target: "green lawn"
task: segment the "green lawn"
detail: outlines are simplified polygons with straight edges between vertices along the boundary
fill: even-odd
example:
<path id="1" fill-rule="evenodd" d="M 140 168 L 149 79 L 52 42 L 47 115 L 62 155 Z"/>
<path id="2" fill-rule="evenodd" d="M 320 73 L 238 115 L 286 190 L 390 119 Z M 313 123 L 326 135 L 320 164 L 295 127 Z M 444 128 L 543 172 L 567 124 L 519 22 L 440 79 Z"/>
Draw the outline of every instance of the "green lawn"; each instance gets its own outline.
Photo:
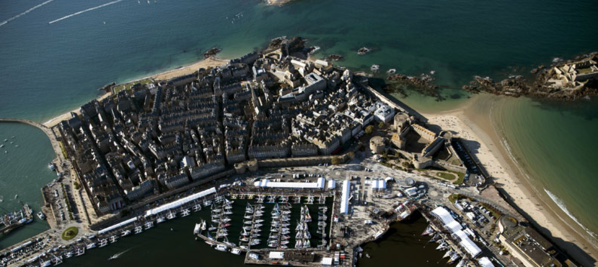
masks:
<path id="1" fill-rule="evenodd" d="M 67 241 L 72 239 L 77 236 L 78 232 L 78 228 L 76 227 L 68 227 L 62 234 L 62 239 Z"/>
<path id="2" fill-rule="evenodd" d="M 443 172 L 438 172 L 437 171 L 436 176 L 447 180 L 452 180 L 456 178 L 455 174 Z"/>
<path id="3" fill-rule="evenodd" d="M 114 92 L 117 93 L 123 90 L 128 89 L 129 89 L 134 85 L 138 83 L 142 85 L 148 84 L 149 83 L 153 81 L 149 78 L 146 78 L 146 79 L 135 81 L 123 84 L 116 85 Z"/>

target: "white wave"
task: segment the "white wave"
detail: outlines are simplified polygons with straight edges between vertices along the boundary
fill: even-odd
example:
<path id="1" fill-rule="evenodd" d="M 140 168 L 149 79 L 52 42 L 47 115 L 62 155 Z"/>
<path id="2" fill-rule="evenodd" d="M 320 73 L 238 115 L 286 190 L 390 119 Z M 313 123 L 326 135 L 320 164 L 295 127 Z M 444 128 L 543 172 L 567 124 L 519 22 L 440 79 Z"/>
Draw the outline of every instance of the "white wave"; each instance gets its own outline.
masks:
<path id="1" fill-rule="evenodd" d="M 24 15 L 25 15 L 30 12 L 51 2 L 55 0 L 48 0 L 35 6 L 23 12 L 8 19 L 0 23 L 0 27 Z"/>
<path id="2" fill-rule="evenodd" d="M 594 238 L 597 238 L 598 236 L 593 232 L 581 223 L 567 208 L 563 201 L 547 189 L 543 189 L 548 195 L 557 205 L 564 212 L 574 221 L 580 226 L 590 235 Z"/>
<path id="3" fill-rule="evenodd" d="M 97 6 L 73 13 L 55 20 L 49 22 L 49 24 L 53 24 L 53 23 L 61 21 L 81 14 L 84 13 L 107 6 L 121 2 L 122 0 L 117 0 L 115 1 L 114 1 Z"/>

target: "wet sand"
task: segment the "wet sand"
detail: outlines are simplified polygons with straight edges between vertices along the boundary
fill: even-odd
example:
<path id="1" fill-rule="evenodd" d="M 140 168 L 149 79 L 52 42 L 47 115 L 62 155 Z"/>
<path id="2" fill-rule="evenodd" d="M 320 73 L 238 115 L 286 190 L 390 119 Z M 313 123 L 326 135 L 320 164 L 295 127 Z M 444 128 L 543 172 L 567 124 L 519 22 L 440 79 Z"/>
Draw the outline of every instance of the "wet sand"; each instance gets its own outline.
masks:
<path id="1" fill-rule="evenodd" d="M 473 152 L 493 179 L 498 188 L 504 189 L 512 200 L 528 219 L 531 217 L 541 231 L 555 242 L 577 261 L 585 266 L 596 266 L 595 260 L 598 256 L 598 249 L 587 237 L 584 230 L 567 216 L 544 192 L 538 192 L 532 181 L 526 178 L 525 173 L 510 156 L 499 134 L 495 121 L 497 114 L 496 110 L 500 108 L 502 103 L 509 100 L 508 98 L 489 95 L 476 95 L 467 105 L 455 110 L 433 114 L 422 114 L 428 118 L 428 123 L 440 126 L 446 130 L 450 130 L 467 141 L 463 143 Z"/>

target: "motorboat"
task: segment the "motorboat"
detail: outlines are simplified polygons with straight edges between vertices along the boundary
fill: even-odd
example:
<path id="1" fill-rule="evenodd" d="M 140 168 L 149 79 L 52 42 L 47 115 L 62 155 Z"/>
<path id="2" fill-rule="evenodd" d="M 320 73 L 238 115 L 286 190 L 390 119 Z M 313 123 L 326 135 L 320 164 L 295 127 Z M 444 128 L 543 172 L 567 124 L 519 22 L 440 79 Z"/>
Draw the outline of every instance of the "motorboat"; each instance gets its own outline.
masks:
<path id="1" fill-rule="evenodd" d="M 217 244 L 219 245 L 216 245 L 215 249 L 219 251 L 226 252 L 227 252 L 229 248 L 225 245 L 221 244 Z"/>

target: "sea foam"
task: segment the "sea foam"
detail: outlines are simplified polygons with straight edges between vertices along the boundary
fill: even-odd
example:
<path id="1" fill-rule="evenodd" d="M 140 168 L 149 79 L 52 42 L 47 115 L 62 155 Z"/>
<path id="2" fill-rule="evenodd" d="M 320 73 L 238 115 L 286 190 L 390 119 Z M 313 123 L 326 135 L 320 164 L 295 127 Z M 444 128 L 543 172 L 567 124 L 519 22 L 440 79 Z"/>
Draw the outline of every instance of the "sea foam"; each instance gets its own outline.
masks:
<path id="1" fill-rule="evenodd" d="M 567 208 L 563 201 L 551 192 L 548 190 L 544 188 L 544 190 L 553 201 L 554 202 L 558 205 L 560 209 L 564 212 L 574 221 L 580 226 L 584 229 L 584 231 L 594 238 L 597 238 L 598 236 L 593 232 L 581 223 Z"/>

